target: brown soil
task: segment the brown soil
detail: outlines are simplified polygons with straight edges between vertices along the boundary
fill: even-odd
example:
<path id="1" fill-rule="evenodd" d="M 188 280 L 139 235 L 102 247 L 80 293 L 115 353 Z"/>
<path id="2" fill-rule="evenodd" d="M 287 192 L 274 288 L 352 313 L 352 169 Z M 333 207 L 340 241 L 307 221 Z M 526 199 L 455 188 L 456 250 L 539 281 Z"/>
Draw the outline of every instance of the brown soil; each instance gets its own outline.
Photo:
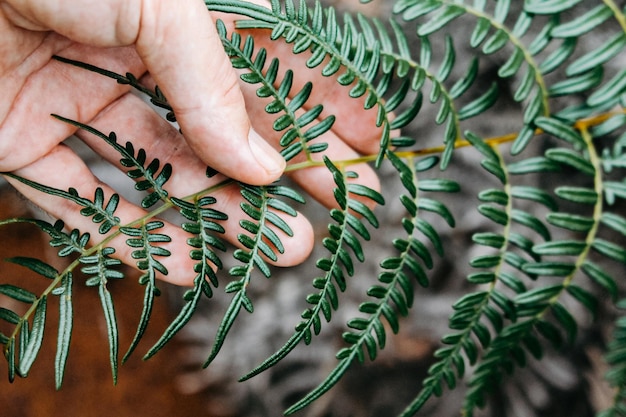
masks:
<path id="1" fill-rule="evenodd" d="M 43 348 L 29 376 L 10 384 L 7 378 L 0 379 L 0 415 L 10 417 L 100 417 L 149 416 L 153 417 L 178 416 L 208 417 L 206 399 L 200 395 L 186 396 L 177 391 L 174 384 L 180 366 L 178 346 L 174 343 L 166 348 L 150 361 L 144 362 L 141 357 L 165 328 L 171 317 L 164 298 L 156 304 L 147 336 L 132 358 L 119 368 L 119 381 L 116 386 L 112 383 L 105 324 L 97 292 L 87 287 L 77 277 L 74 287 L 74 331 L 64 384 L 60 392 L 54 389 L 54 362 L 58 317 L 57 304 L 51 302 L 48 308 L 48 324 Z M 123 355 L 134 334 L 141 307 L 143 291 L 134 278 L 110 286 L 114 299 L 120 332 L 120 354 Z M 53 259 L 54 254 L 42 236 L 31 226 L 22 225 L 0 228 L 0 257 L 5 258 L 15 256 L 29 256 Z M 0 283 L 28 283 L 30 289 L 36 289 L 38 284 L 44 284 L 45 279 L 34 275 L 24 268 L 1 261 L 0 266 Z M 26 205 L 11 191 L 0 185 L 0 218 L 28 215 Z M 3 357 L 0 364 L 0 375 L 7 373 L 7 366 Z M 4 307 L 12 301 L 2 298 L 0 304 Z M 1 331 L 9 332 L 4 324 Z M 14 303 L 11 308 L 20 309 Z"/>

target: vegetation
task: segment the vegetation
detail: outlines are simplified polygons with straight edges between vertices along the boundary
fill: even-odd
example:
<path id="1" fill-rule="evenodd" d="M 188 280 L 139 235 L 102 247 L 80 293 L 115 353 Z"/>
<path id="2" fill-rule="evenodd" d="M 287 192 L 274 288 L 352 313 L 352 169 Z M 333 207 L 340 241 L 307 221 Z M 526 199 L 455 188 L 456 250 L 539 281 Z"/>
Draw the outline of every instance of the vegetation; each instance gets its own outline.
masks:
<path id="1" fill-rule="evenodd" d="M 440 257 L 449 256 L 440 237 L 442 221 L 452 228 L 456 222 L 447 205 L 464 185 L 445 176 L 457 152 L 480 152 L 481 165 L 495 180 L 479 192 L 477 209 L 494 227 L 475 234 L 468 250 L 482 248 L 470 264 L 476 270 L 465 278 L 473 289 L 453 303 L 449 327 L 426 378 L 401 416 L 414 416 L 432 396 L 441 396 L 465 380 L 469 386 L 461 412 L 468 417 L 485 403 L 489 388 L 533 357 L 539 359 L 546 345 L 564 348 L 576 340 L 578 324 L 570 309 L 574 300 L 593 314 L 600 308 L 622 307 L 626 224 L 622 203 L 626 196 L 626 67 L 626 8 L 611 0 L 527 0 L 523 2 L 475 0 L 395 0 L 389 21 L 345 12 L 313 3 L 274 0 L 268 9 L 238 0 L 207 0 L 208 9 L 247 17 L 236 24 L 243 29 L 268 29 L 272 41 L 290 44 L 294 54 L 307 54 L 306 65 L 335 80 L 377 114 L 375 127 L 381 131 L 379 152 L 352 160 L 315 159 L 328 148 L 319 138 L 332 127 L 336 117 L 320 118 L 322 103 L 310 103 L 312 83 L 295 92 L 291 82 L 292 69 L 279 81 L 279 60 L 271 60 L 253 40 L 217 24 L 223 45 L 244 82 L 256 86 L 259 99 L 271 99 L 265 110 L 276 117 L 272 128 L 282 134 L 281 151 L 287 162 L 302 154 L 305 162 L 289 163 L 288 172 L 322 165 L 334 176 L 336 207 L 329 210 L 327 231 L 319 243 L 327 253 L 317 261 L 302 316 L 293 318 L 295 330 L 283 347 L 241 378 L 247 380 L 280 362 L 298 345 L 315 343 L 316 336 L 342 305 L 342 296 L 355 276 L 372 282 L 359 307 L 360 314 L 347 322 L 336 365 L 320 385 L 286 411 L 288 415 L 304 408 L 331 389 L 355 364 L 374 359 L 411 309 L 415 291 L 428 291 L 429 271 Z M 107 195 L 99 188 L 93 196 L 79 195 L 75 189 L 59 190 L 3 172 L 39 191 L 69 200 L 82 208 L 81 214 L 99 224 L 99 236 L 90 236 L 80 230 L 65 230 L 62 218 L 55 223 L 18 218 L 0 220 L 0 226 L 24 221 L 45 232 L 59 256 L 71 259 L 62 271 L 31 255 L 6 259 L 40 274 L 49 285 L 37 294 L 27 286 L 0 285 L 0 293 L 26 306 L 23 313 L 0 307 L 0 318 L 13 329 L 0 337 L 10 380 L 27 375 L 40 352 L 49 302 L 56 298 L 60 314 L 55 370 L 57 387 L 61 387 L 72 334 L 74 285 L 87 285 L 98 291 L 107 325 L 113 380 L 117 379 L 119 341 L 115 312 L 107 283 L 126 277 L 109 244 L 114 237 L 124 236 L 142 273 L 139 283 L 145 287 L 144 305 L 136 334 L 123 359 L 133 353 L 149 323 L 151 311 L 159 290 L 157 277 L 168 272 L 161 260 L 172 254 L 160 245 L 169 240 L 158 217 L 168 210 L 181 214 L 180 227 L 190 235 L 186 250 L 194 261 L 194 286 L 184 294 L 184 307 L 145 356 L 152 357 L 190 320 L 202 297 L 214 297 L 220 284 L 231 299 L 206 360 L 207 367 L 219 352 L 241 312 L 255 313 L 248 289 L 261 277 L 271 278 L 275 269 L 267 261 L 277 259 L 284 250 L 279 234 L 293 234 L 284 218 L 297 215 L 295 207 L 308 201 L 292 184 L 282 181 L 266 186 L 239 185 L 245 219 L 240 221 L 239 248 L 232 252 L 238 265 L 223 271 L 225 214 L 213 208 L 216 190 L 234 181 L 228 179 L 212 187 L 182 197 L 166 187 L 175 166 L 154 158 L 124 139 L 58 115 L 59 120 L 79 127 L 100 138 L 119 153 L 121 166 L 134 181 L 148 215 L 124 224 L 116 215 L 119 195 Z M 357 265 L 366 258 L 379 256 L 364 249 L 385 208 L 385 199 L 378 191 L 353 182 L 352 165 L 365 162 L 394 170 L 405 191 L 397 197 L 406 211 L 401 221 L 404 233 L 388 243 L 395 253 L 380 260 L 378 271 L 361 272 Z M 626 322 L 619 318 L 605 358 L 611 369 L 606 378 L 616 387 L 615 402 L 601 417 L 626 415 Z M 520 109 L 518 129 L 493 138 L 467 128 L 473 120 L 489 117 L 497 125 L 497 105 L 502 98 L 510 96 Z M 159 89 L 148 90 L 133 76 L 58 57 L 69 65 L 75 65 L 132 86 L 158 106 L 171 110 Z M 442 125 L 440 146 L 424 147 L 418 138 L 394 133 L 417 122 Z M 590 51 L 577 48 L 586 37 L 598 32 L 604 35 L 605 42 Z M 481 72 L 480 62 L 497 56 L 497 78 Z M 466 36 L 448 36 L 447 31 L 461 20 L 468 26 Z M 458 46 L 472 49 L 472 60 L 456 60 Z M 540 174 L 546 187 L 528 186 L 524 179 Z M 498 79 L 514 79 L 515 91 L 502 90 Z M 426 118 L 423 107 L 436 108 L 433 121 Z"/>

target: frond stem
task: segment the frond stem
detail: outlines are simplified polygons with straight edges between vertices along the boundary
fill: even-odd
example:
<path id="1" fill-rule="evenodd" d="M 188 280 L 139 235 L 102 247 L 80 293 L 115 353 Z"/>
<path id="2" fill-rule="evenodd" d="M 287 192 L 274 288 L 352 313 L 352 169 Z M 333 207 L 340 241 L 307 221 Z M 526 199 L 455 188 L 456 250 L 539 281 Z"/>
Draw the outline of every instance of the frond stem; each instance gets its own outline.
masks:
<path id="1" fill-rule="evenodd" d="M 618 114 L 626 114 L 626 108 L 621 111 L 608 112 L 592 117 L 578 120 L 574 123 L 573 127 L 577 130 L 581 131 L 600 124 L 610 118 Z M 445 145 L 408 151 L 395 151 L 394 153 L 401 158 L 413 158 L 421 156 L 439 154 L 445 151 Z M 513 142 L 517 137 L 517 133 L 511 133 L 509 134 L 485 138 L 484 142 L 491 147 L 495 148 L 501 145 Z M 364 163 L 374 162 L 378 155 L 366 155 L 356 158 L 341 160 L 333 160 L 334 164 L 342 167 Z M 307 161 L 286 166 L 285 172 L 290 172 L 313 167 L 324 166 L 323 161 Z M 466 140 L 458 140 L 455 144 L 455 148 L 460 148 L 472 146 L 470 142 Z M 534 134 L 537 136 L 543 133 L 543 129 L 536 129 Z"/>
<path id="2" fill-rule="evenodd" d="M 616 4 L 615 4 L 614 0 L 603 0 L 606 5 L 612 10 L 614 16 L 621 28 L 624 33 L 626 33 L 626 15 L 620 10 L 618 5 Z"/>
<path id="3" fill-rule="evenodd" d="M 438 368 L 438 372 L 432 374 L 424 381 L 424 385 L 414 400 L 405 409 L 399 417 L 409 417 L 417 413 L 430 398 L 439 391 L 440 382 L 444 377 L 446 370 L 451 369 L 454 364 L 454 358 L 458 356 L 465 345 L 467 340 L 472 336 L 473 330 L 480 322 L 496 288 L 498 281 L 499 272 L 504 263 L 500 262 L 494 272 L 495 279 L 490 282 L 483 299 L 474 308 L 474 313 L 466 328 L 461 331 L 459 338 L 454 344 L 453 349 L 447 352 L 443 360 L 444 365 Z M 511 186 L 507 175 L 504 187 L 505 192 L 509 198 L 505 209 L 509 219 L 513 206 L 513 202 Z M 508 244 L 512 223 L 510 220 L 505 226 L 502 235 L 505 236 L 505 241 L 499 251 L 502 256 L 506 251 Z M 503 163 L 502 156 L 498 149 L 499 141 L 485 141 L 496 153 L 500 163 Z"/>
<path id="4" fill-rule="evenodd" d="M 564 279 L 563 286 L 563 290 L 549 300 L 547 306 L 551 306 L 555 304 L 563 291 L 572 283 L 575 273 L 580 270 L 590 251 L 594 240 L 596 238 L 601 221 L 601 217 L 603 212 L 603 186 L 601 160 L 592 142 L 593 138 L 588 129 L 588 126 L 583 125 L 579 130 L 587 146 L 586 150 L 589 154 L 589 159 L 595 170 L 594 181 L 594 190 L 598 196 L 597 202 L 595 203 L 593 211 L 593 224 L 591 228 L 587 233 L 585 241 L 585 247 L 576 260 L 574 270 Z M 541 314 L 538 318 L 541 318 L 547 310 L 546 308 Z"/>
<path id="5" fill-rule="evenodd" d="M 523 322 L 524 327 L 524 331 L 518 334 L 520 341 L 524 334 L 528 334 L 535 328 L 535 324 L 542 320 L 545 315 L 554 307 L 572 283 L 576 274 L 581 268 L 591 248 L 597 234 L 603 209 L 602 198 L 603 185 L 601 172 L 601 161 L 592 142 L 593 138 L 589 131 L 589 127 L 598 122 L 597 118 L 592 118 L 585 121 L 580 121 L 578 128 L 586 145 L 586 150 L 589 154 L 589 159 L 595 170 L 594 181 L 594 189 L 598 195 L 598 199 L 594 206 L 593 213 L 593 225 L 587 233 L 585 241 L 586 244 L 584 250 L 578 255 L 573 269 L 563 280 L 562 286 L 556 294 L 546 301 L 544 306 L 527 320 Z M 471 415 L 471 409 L 477 405 L 469 400 L 464 406 L 462 411 L 463 415 Z M 499 362 L 495 362 L 490 365 L 495 369 L 499 366 Z M 473 381 L 469 381 L 471 386 Z M 473 390 L 476 391 L 475 385 Z"/>
<path id="6" fill-rule="evenodd" d="M 535 70 L 535 82 L 541 91 L 542 97 L 542 102 L 544 110 L 544 116 L 550 116 L 549 96 L 547 86 L 536 61 L 518 37 L 514 35 L 510 29 L 502 23 L 496 21 L 493 17 L 470 6 L 464 6 L 465 10 L 477 18 L 483 18 L 489 21 L 493 27 L 506 33 L 511 43 L 516 47 L 523 51 L 525 61 Z M 443 3 L 458 6 L 457 1 L 442 0 Z"/>

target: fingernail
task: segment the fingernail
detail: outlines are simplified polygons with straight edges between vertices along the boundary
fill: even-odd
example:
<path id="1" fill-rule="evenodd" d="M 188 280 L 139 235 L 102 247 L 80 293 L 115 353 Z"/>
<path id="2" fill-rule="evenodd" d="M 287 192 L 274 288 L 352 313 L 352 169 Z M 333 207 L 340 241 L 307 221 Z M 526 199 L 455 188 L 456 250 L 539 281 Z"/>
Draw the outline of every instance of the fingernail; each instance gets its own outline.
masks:
<path id="1" fill-rule="evenodd" d="M 267 173 L 273 177 L 280 175 L 284 170 L 286 166 L 286 162 L 284 158 L 263 139 L 259 136 L 257 132 L 250 128 L 249 137 L 249 141 L 250 147 L 257 161 L 267 172 Z"/>

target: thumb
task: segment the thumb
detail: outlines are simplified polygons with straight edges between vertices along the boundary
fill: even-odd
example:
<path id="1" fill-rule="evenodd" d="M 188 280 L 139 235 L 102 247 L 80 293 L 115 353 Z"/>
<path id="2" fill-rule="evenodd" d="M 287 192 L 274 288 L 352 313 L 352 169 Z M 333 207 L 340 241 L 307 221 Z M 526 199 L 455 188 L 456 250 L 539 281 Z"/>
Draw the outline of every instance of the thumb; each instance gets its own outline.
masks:
<path id="1" fill-rule="evenodd" d="M 136 47 L 151 74 L 165 94 L 173 108 L 184 136 L 199 158 L 218 171 L 235 179 L 252 184 L 265 184 L 273 181 L 281 175 L 285 165 L 284 159 L 251 128 L 242 93 L 239 87 L 238 78 L 229 61 L 210 16 L 203 2 L 192 0 L 186 0 L 173 6 L 171 2 L 159 1 L 144 1 Z"/>
<path id="2" fill-rule="evenodd" d="M 95 2 L 91 0 L 57 0 L 53 2 L 42 0 L 0 0 L 0 6 L 13 25 L 32 30 L 52 30 L 74 41 L 94 46 L 109 47 L 134 45 L 143 62 L 170 102 L 186 139 L 201 160 L 216 170 L 237 180 L 252 184 L 265 184 L 274 181 L 281 175 L 285 165 L 284 159 L 251 128 L 237 77 L 225 53 L 214 24 L 204 2 L 197 0 L 110 0 Z"/>

